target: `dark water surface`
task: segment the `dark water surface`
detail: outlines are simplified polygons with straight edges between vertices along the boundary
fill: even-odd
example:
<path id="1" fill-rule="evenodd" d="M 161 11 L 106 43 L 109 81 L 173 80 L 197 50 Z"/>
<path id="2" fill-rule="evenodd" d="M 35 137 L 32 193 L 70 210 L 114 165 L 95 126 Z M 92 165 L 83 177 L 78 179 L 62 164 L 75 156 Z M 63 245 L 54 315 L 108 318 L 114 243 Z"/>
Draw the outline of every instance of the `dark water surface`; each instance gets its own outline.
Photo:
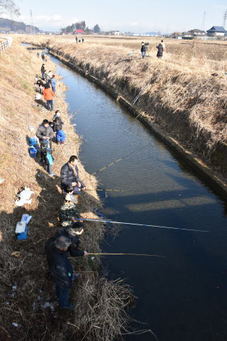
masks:
<path id="1" fill-rule="evenodd" d="M 57 60 L 52 58 L 57 65 L 57 73 L 61 75 L 68 88 L 66 96 L 73 123 L 77 123 L 77 131 L 84 139 L 80 156 L 88 172 L 92 173 L 113 161 L 123 157 L 124 160 L 97 174 L 101 188 L 119 189 L 123 192 L 109 192 L 104 204 L 104 212 L 107 218 L 123 221 L 204 229 L 211 233 L 201 233 L 161 230 L 137 227 L 124 227 L 116 239 L 108 238 L 104 245 L 105 251 L 157 254 L 165 256 L 165 259 L 134 257 L 106 257 L 104 261 L 108 266 L 111 279 L 121 277 L 133 287 L 135 294 L 138 298 L 136 306 L 130 313 L 135 319 L 146 323 L 137 327 L 151 329 L 157 334 L 160 341 L 227 341 L 227 234 L 226 201 L 215 193 L 184 164 L 182 160 L 175 156 L 144 127 L 98 88 L 82 77 L 70 70 Z M 126 336 L 127 341 L 138 340 L 142 341 L 155 340 L 149 333 L 139 336 Z"/>

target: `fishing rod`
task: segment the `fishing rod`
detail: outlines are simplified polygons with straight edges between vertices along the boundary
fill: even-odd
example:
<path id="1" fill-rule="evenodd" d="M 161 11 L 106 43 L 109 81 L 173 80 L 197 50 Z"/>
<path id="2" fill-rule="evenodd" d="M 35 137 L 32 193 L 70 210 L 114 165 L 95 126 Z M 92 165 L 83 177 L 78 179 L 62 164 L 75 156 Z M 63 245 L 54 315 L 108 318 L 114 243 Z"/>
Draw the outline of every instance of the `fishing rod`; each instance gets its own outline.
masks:
<path id="1" fill-rule="evenodd" d="M 81 222 L 85 221 L 90 222 L 95 222 L 111 224 L 120 225 L 125 225 L 134 226 L 147 227 L 160 229 L 177 230 L 179 231 L 194 232 L 208 233 L 210 232 L 206 230 L 196 229 L 183 228 L 167 226 L 157 225 L 146 224 L 134 223 L 123 222 L 108 220 L 99 219 L 87 218 L 73 218 L 73 221 L 77 221 Z"/>
<path id="2" fill-rule="evenodd" d="M 151 257 L 162 258 L 166 258 L 165 256 L 149 254 L 145 254 L 129 253 L 88 253 L 88 256 L 136 256 Z"/>
<path id="3" fill-rule="evenodd" d="M 93 192 L 91 191 L 106 192 L 119 192 L 123 193 L 127 192 L 126 190 L 116 189 L 108 188 L 106 189 L 102 188 L 104 189 L 100 188 L 96 188 L 98 189 L 86 189 L 86 191 L 90 191 Z"/>

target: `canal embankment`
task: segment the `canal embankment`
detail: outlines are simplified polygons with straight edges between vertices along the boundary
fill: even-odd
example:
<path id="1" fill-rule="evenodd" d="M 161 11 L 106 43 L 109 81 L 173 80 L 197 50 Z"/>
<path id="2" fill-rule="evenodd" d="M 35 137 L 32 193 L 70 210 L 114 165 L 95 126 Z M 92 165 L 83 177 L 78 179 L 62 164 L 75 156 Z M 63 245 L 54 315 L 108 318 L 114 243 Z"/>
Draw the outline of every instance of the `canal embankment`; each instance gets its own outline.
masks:
<path id="1" fill-rule="evenodd" d="M 27 138 L 35 135 L 38 125 L 45 119 L 52 120 L 52 114 L 42 105 L 38 105 L 35 101 L 35 92 L 34 87 L 35 75 L 40 73 L 41 59 L 37 57 L 36 52 L 30 52 L 24 47 L 14 43 L 0 59 L 1 70 L 0 74 L 1 102 L 0 116 L 1 148 L 1 171 L 0 176 L 3 181 L 0 186 L 1 196 L 1 225 L 0 238 L 1 250 L 0 254 L 1 268 L 1 315 L 0 340 L 35 340 L 46 339 L 50 340 L 76 338 L 83 338 L 86 333 L 86 340 L 104 339 L 111 340 L 125 328 L 124 309 L 126 302 L 122 297 L 128 298 L 129 289 L 117 281 L 113 282 L 109 281 L 100 275 L 100 264 L 98 260 L 89 258 L 82 261 L 74 261 L 74 266 L 80 273 L 80 277 L 73 295 L 76 303 L 77 314 L 70 316 L 58 313 L 52 282 L 48 280 L 46 259 L 44 251 L 45 242 L 60 228 L 59 217 L 60 208 L 63 204 L 63 198 L 60 188 L 60 181 L 59 177 L 61 166 L 69 159 L 70 155 L 79 154 L 80 146 L 80 139 L 70 121 L 66 104 L 64 100 L 65 87 L 57 76 L 57 91 L 55 99 L 55 108 L 60 110 L 64 124 L 67 140 L 64 145 L 54 145 L 53 150 L 54 161 L 53 170 L 56 175 L 50 178 L 38 161 L 29 156 Z M 96 191 L 97 183 L 95 177 L 87 172 L 80 161 L 79 168 L 81 178 L 86 184 L 89 191 L 81 196 L 77 211 L 83 217 L 97 218 L 96 210 L 102 206 Z M 88 223 L 85 227 L 85 232 L 81 240 L 81 247 L 91 252 L 99 252 L 104 233 L 104 226 L 100 224 Z M 33 217 L 29 225 L 28 239 L 24 241 L 15 240 L 15 230 L 16 224 L 21 218 L 22 214 L 28 214 Z M 28 187 L 33 191 L 32 202 L 18 208 L 15 203 L 17 193 L 24 187 Z M 48 69 L 54 71 L 55 65 L 49 60 L 46 64 Z M 123 324 L 114 324 L 114 316 Z M 98 327 L 93 329 L 93 322 Z"/>
<path id="2" fill-rule="evenodd" d="M 74 41 L 65 41 L 59 38 L 47 40 L 43 37 L 29 40 L 49 48 L 50 52 L 64 63 L 96 84 L 127 108 L 128 111 L 147 126 L 168 145 L 176 151 L 215 186 L 226 193 L 227 189 L 227 168 L 226 157 L 227 153 L 226 124 L 226 95 L 227 91 L 225 73 L 214 73 L 209 69 L 197 65 L 192 68 L 186 65 L 172 64 L 165 60 L 146 59 L 142 60 L 138 57 L 131 56 L 127 48 L 113 47 L 101 45 L 97 46 L 86 44 L 78 46 Z"/>

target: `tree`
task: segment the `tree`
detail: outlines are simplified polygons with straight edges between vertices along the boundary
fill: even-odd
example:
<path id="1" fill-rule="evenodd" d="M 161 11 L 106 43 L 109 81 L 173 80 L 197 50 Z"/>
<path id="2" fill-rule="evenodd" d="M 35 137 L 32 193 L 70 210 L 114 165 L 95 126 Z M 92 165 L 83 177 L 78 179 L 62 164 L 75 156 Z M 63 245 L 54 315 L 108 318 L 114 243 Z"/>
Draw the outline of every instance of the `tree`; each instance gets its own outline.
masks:
<path id="1" fill-rule="evenodd" d="M 100 33 L 101 31 L 101 30 L 98 24 L 96 24 L 93 29 L 94 33 Z"/>
<path id="2" fill-rule="evenodd" d="M 86 25 L 85 21 L 82 21 L 75 24 L 76 25 L 76 29 L 80 29 L 85 30 L 86 29 Z"/>
<path id="3" fill-rule="evenodd" d="M 18 16 L 20 15 L 20 12 L 18 8 L 13 0 L 0 0 L 0 14 L 7 13 L 12 14 Z"/>

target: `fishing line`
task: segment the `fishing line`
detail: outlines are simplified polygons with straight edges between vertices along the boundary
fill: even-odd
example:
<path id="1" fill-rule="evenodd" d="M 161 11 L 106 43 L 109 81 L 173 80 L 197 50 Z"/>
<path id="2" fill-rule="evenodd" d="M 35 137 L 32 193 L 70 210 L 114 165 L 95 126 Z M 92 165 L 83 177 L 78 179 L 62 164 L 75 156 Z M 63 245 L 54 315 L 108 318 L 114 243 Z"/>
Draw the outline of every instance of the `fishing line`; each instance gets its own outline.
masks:
<path id="1" fill-rule="evenodd" d="M 210 232 L 206 230 L 196 229 L 183 228 L 167 226 L 156 225 L 146 224 L 134 223 L 122 222 L 116 221 L 106 220 L 87 218 L 74 218 L 74 221 L 78 221 L 83 222 L 83 221 L 92 222 L 96 222 L 112 224 L 125 225 L 134 226 L 147 227 L 160 229 L 177 230 L 181 231 L 194 232 L 208 233 Z"/>
<path id="2" fill-rule="evenodd" d="M 151 257 L 162 258 L 166 258 L 165 256 L 149 254 L 145 254 L 129 253 L 88 253 L 88 256 L 136 256 Z"/>
<path id="3" fill-rule="evenodd" d="M 141 148 L 139 149 L 141 150 L 135 151 L 135 150 L 124 156 L 109 163 L 105 166 L 97 170 L 93 173 L 91 174 L 93 175 L 97 175 L 97 173 L 103 172 L 103 171 L 120 162 L 121 161 L 125 160 L 133 154 L 137 154 L 137 153 L 142 151 L 143 150 L 147 147 L 151 145 L 151 142 L 148 143 Z"/>

